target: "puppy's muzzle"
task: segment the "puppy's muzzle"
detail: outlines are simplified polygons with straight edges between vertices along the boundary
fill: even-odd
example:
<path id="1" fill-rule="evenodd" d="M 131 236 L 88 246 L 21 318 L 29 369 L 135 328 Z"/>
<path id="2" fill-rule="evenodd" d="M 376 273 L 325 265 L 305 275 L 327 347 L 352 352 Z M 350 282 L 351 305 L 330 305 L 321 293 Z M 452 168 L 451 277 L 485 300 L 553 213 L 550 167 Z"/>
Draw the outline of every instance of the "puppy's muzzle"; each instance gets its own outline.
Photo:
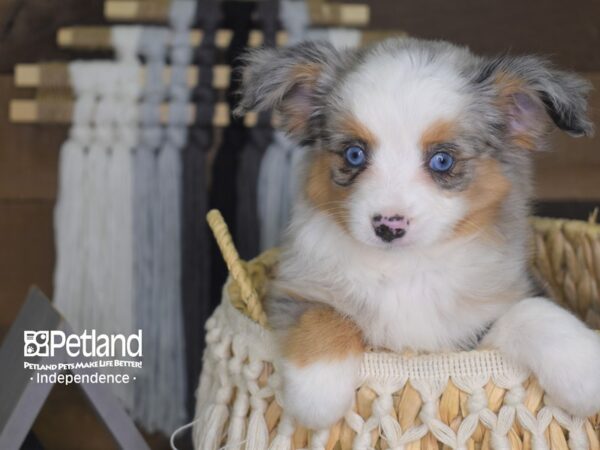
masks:
<path id="1" fill-rule="evenodd" d="M 397 214 L 389 216 L 385 216 L 377 213 L 372 219 L 372 225 L 375 233 L 383 242 L 391 242 L 404 236 L 409 225 L 409 220 L 402 216 Z"/>

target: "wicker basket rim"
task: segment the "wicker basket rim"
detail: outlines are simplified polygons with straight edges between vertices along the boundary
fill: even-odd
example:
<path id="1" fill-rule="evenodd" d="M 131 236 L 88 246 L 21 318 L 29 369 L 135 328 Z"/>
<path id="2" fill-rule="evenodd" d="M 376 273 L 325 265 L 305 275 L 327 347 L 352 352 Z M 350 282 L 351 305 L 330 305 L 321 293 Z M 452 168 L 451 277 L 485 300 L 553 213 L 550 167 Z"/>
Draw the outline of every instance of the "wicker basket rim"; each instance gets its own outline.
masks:
<path id="1" fill-rule="evenodd" d="M 533 216 L 530 219 L 533 226 L 543 231 L 553 228 L 561 228 L 576 232 L 583 232 L 589 234 L 596 235 L 600 234 L 600 223 L 597 223 L 590 220 L 588 221 L 556 218 Z"/>
<path id="2" fill-rule="evenodd" d="M 482 349 L 454 352 L 441 352 L 413 355 L 403 355 L 389 351 L 376 351 L 372 350 L 365 352 L 360 371 L 361 384 L 366 380 L 374 381 L 395 380 L 401 382 L 406 378 L 413 380 L 436 380 L 445 381 L 449 378 L 459 380 L 466 377 L 494 377 L 497 383 L 507 376 L 526 379 L 529 373 L 526 369 L 516 364 L 498 351 L 489 349 Z M 275 336 L 267 329 L 251 319 L 231 303 L 227 289 L 223 289 L 221 311 L 227 318 L 230 325 L 242 339 L 253 339 L 255 345 L 251 345 L 259 359 L 270 360 L 275 353 Z"/>

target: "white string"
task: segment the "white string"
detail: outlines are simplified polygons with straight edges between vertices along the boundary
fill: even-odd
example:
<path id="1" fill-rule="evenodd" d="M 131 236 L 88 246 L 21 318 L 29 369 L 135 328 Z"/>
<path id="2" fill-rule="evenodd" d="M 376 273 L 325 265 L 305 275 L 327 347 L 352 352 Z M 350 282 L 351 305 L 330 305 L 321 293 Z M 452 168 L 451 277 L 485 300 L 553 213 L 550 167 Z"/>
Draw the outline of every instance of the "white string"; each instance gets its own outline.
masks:
<path id="1" fill-rule="evenodd" d="M 294 45 L 304 40 L 306 35 L 306 31 L 310 24 L 310 18 L 308 8 L 308 6 L 304 0 L 282 0 L 280 3 L 280 15 L 281 21 L 288 34 L 288 45 Z"/>
<path id="2" fill-rule="evenodd" d="M 257 204 L 260 229 L 260 247 L 262 251 L 279 245 L 283 225 L 281 221 L 282 212 L 287 202 L 286 187 L 289 180 L 287 172 L 290 153 L 295 149 L 295 145 L 280 131 L 276 131 L 273 136 L 273 141 L 266 150 L 260 165 L 257 187 Z"/>
<path id="3" fill-rule="evenodd" d="M 169 88 L 170 105 L 169 112 L 169 122 L 166 129 L 165 142 L 158 156 L 158 178 L 162 191 L 159 200 L 163 214 L 163 245 L 162 252 L 164 267 L 162 273 L 164 277 L 162 299 L 163 315 L 168 326 L 161 329 L 163 344 L 168 351 L 160 360 L 159 375 L 164 381 L 161 385 L 162 401 L 167 402 L 163 415 L 159 420 L 173 429 L 185 420 L 185 398 L 187 394 L 183 329 L 181 289 L 181 151 L 187 140 L 187 105 L 190 93 L 185 74 L 192 59 L 192 51 L 189 41 L 189 31 L 192 26 L 195 15 L 196 1 L 176 0 L 171 3 L 170 16 L 170 25 L 172 32 L 170 55 L 172 76 Z"/>
<path id="4" fill-rule="evenodd" d="M 170 436 L 170 446 L 172 450 L 178 450 L 176 446 L 175 445 L 175 440 L 178 434 L 185 430 L 194 426 L 200 419 L 201 418 L 196 418 L 196 419 L 179 427 L 172 432 Z"/>
<path id="5" fill-rule="evenodd" d="M 143 30 L 140 53 L 146 60 L 146 72 L 142 101 L 140 107 L 141 135 L 140 143 L 135 152 L 134 183 L 135 206 L 134 211 L 134 224 L 136 232 L 134 243 L 136 296 L 135 300 L 136 320 L 139 328 L 144 329 L 144 340 L 145 350 L 144 363 L 145 369 L 140 374 L 135 387 L 135 400 L 136 418 L 143 427 L 150 431 L 160 430 L 168 433 L 172 428 L 159 424 L 162 397 L 160 391 L 161 381 L 158 377 L 158 368 L 165 351 L 161 345 L 160 329 L 165 318 L 161 316 L 159 308 L 163 300 L 158 292 L 161 281 L 157 276 L 157 265 L 161 257 L 156 248 L 159 231 L 160 211 L 156 200 L 159 190 L 157 156 L 163 140 L 164 131 L 160 123 L 160 105 L 165 98 L 166 92 L 162 76 L 165 63 L 169 32 L 167 28 L 148 27 Z"/>
<path id="6" fill-rule="evenodd" d="M 196 419 L 179 427 L 171 433 L 170 438 L 170 444 L 171 450 L 179 450 L 175 444 L 175 440 L 178 434 L 187 429 L 192 427 L 202 419 L 200 417 Z M 239 448 L 243 444 L 247 442 L 247 439 L 246 439 L 233 443 L 227 444 L 218 448 L 218 450 L 226 450 L 235 448 Z"/>
<path id="7" fill-rule="evenodd" d="M 99 333 L 128 335 L 133 333 L 133 316 L 132 203 L 131 150 L 137 139 L 137 112 L 139 64 L 132 49 L 136 48 L 139 31 L 136 27 L 122 27 L 114 41 L 120 60 L 74 62 L 68 67 L 76 96 L 73 121 L 68 140 L 61 148 L 59 186 L 59 196 L 55 213 L 55 237 L 59 255 L 55 272 L 56 287 L 55 303 L 76 331 L 95 330 Z M 133 384 L 120 383 L 109 386 L 127 409 L 133 409 Z M 132 373 L 128 368 L 104 368 L 103 372 Z"/>
<path id="8" fill-rule="evenodd" d="M 87 155 L 85 149 L 91 135 L 91 124 L 95 102 L 95 98 L 91 85 L 92 81 L 84 72 L 86 65 L 75 62 L 69 65 L 70 78 L 73 82 L 75 97 L 73 122 L 68 139 L 61 148 L 59 160 L 59 189 L 54 215 L 55 236 L 57 259 L 54 276 L 55 292 L 54 291 L 55 303 L 76 329 L 80 323 L 78 305 L 83 296 L 83 278 L 85 253 L 82 247 L 85 223 L 83 209 L 85 205 L 88 178 L 85 173 Z"/>
<path id="9" fill-rule="evenodd" d="M 149 261 L 139 268 L 140 280 L 144 294 L 139 296 L 137 310 L 147 336 L 148 351 L 147 368 L 138 387 L 136 401 L 144 427 L 150 431 L 158 430 L 168 434 L 185 420 L 186 379 L 181 294 L 181 150 L 187 139 L 187 105 L 189 98 L 189 89 L 185 75 L 192 56 L 189 40 L 189 33 L 195 13 L 196 2 L 177 0 L 170 3 L 170 23 L 168 29 L 151 28 L 144 32 L 144 44 L 141 49 L 148 61 L 144 101 L 140 117 L 143 129 L 143 140 L 139 150 L 142 154 L 137 156 L 145 167 L 145 172 L 137 172 L 136 189 L 146 190 L 141 197 L 146 202 L 141 207 L 148 211 L 146 215 L 136 214 L 138 221 L 145 224 L 148 241 L 139 245 L 136 253 Z M 160 126 L 160 102 L 169 100 L 168 126 Z M 162 72 L 167 55 L 171 62 L 171 77 L 168 86 L 162 82 Z M 152 169 L 149 159 L 151 153 Z"/>

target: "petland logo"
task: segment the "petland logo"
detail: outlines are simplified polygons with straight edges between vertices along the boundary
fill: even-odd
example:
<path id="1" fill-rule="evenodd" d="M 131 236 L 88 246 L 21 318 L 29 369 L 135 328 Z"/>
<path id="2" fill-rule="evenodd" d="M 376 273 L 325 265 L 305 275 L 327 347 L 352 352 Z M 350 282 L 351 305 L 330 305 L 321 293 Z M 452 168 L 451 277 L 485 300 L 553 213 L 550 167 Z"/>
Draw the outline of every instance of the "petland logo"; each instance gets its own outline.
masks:
<path id="1" fill-rule="evenodd" d="M 122 334 L 109 335 L 105 334 L 96 334 L 95 329 L 90 332 L 84 331 L 81 335 L 71 334 L 67 336 L 64 332 L 59 330 L 45 331 L 24 330 L 24 356 L 29 357 L 54 357 L 57 350 L 64 349 L 71 358 L 80 356 L 89 357 L 128 357 L 133 358 L 142 357 L 142 330 L 138 330 L 137 334 L 132 334 L 127 337 Z"/>

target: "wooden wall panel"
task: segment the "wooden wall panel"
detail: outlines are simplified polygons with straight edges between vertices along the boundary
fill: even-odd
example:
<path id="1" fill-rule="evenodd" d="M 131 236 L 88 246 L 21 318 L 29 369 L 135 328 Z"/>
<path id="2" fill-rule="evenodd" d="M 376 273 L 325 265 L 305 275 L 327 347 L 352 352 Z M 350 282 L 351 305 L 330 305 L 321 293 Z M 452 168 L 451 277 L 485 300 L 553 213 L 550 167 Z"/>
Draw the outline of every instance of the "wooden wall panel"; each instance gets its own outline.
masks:
<path id="1" fill-rule="evenodd" d="M 54 202 L 50 200 L 0 200 L 0 340 L 14 319 L 24 300 L 30 285 L 36 284 L 48 295 L 52 295 L 52 282 L 54 259 L 54 251 L 52 217 Z"/>
<path id="2" fill-rule="evenodd" d="M 553 161 L 549 159 L 539 160 L 536 166 L 536 186 L 537 200 L 542 201 L 573 200 L 590 202 L 596 206 L 600 206 L 600 164 L 557 164 Z"/>
<path id="3" fill-rule="evenodd" d="M 23 97 L 27 93 L 15 88 L 12 75 L 0 75 L 0 199 L 41 199 L 52 200 L 56 197 L 58 156 L 60 146 L 67 136 L 67 127 L 55 126 L 12 124 L 8 120 L 8 101 L 12 98 Z"/>
<path id="4" fill-rule="evenodd" d="M 600 69 L 596 72 L 590 73 L 581 73 L 582 76 L 591 82 L 594 86 L 589 99 L 589 111 L 596 127 L 596 134 L 591 138 L 573 138 L 562 132 L 555 132 L 551 142 L 551 148 L 552 152 L 543 157 L 549 161 L 552 160 L 557 164 L 571 163 L 580 164 L 600 164 Z"/>
<path id="5" fill-rule="evenodd" d="M 72 25 L 99 24 L 104 23 L 102 12 L 103 0 L 0 0 L 0 57 L 0 73 L 10 73 L 16 63 L 44 61 L 69 58 L 69 53 L 59 49 L 55 43 L 55 37 L 56 31 L 59 27 Z"/>
<path id="6" fill-rule="evenodd" d="M 52 279 L 54 263 L 54 247 L 52 217 L 56 193 L 58 153 L 60 144 L 64 141 L 67 130 L 63 127 L 50 127 L 39 125 L 15 125 L 8 122 L 8 100 L 16 94 L 11 75 L 0 75 L 0 337 L 11 322 L 20 307 L 31 284 L 37 284 L 48 296 L 52 294 Z"/>
<path id="7" fill-rule="evenodd" d="M 471 46 L 474 50 L 486 53 L 506 52 L 525 53 L 535 52 L 551 56 L 561 65 L 582 71 L 600 71 L 600 52 L 596 51 L 600 46 L 600 3 L 596 0 L 484 0 L 345 0 L 357 3 L 369 3 L 371 7 L 371 22 L 369 29 L 402 29 L 414 36 L 435 39 L 446 39 L 458 43 Z M 54 32 L 57 27 L 78 24 L 97 24 L 105 22 L 102 16 L 102 0 L 0 0 L 0 52 L 3 56 L 0 60 L 0 72 L 10 72 L 15 63 L 64 58 L 69 54 L 57 49 L 54 43 Z"/>
<path id="8" fill-rule="evenodd" d="M 451 0 L 371 0 L 371 28 L 401 28 L 413 36 L 434 39 L 443 39 L 469 46 L 475 51 L 492 54 L 509 51 L 513 53 L 537 53 L 550 56 L 561 66 L 581 71 L 600 71 L 600 2 L 593 0 Z"/>
<path id="9" fill-rule="evenodd" d="M 600 72 L 582 75 L 591 81 L 594 86 L 590 99 L 590 111 L 596 127 L 596 135 L 591 138 L 573 138 L 557 129 L 553 134 L 548 151 L 535 155 L 536 165 L 536 197 L 540 200 L 546 201 L 565 200 L 576 200 L 595 201 L 600 205 Z"/>

